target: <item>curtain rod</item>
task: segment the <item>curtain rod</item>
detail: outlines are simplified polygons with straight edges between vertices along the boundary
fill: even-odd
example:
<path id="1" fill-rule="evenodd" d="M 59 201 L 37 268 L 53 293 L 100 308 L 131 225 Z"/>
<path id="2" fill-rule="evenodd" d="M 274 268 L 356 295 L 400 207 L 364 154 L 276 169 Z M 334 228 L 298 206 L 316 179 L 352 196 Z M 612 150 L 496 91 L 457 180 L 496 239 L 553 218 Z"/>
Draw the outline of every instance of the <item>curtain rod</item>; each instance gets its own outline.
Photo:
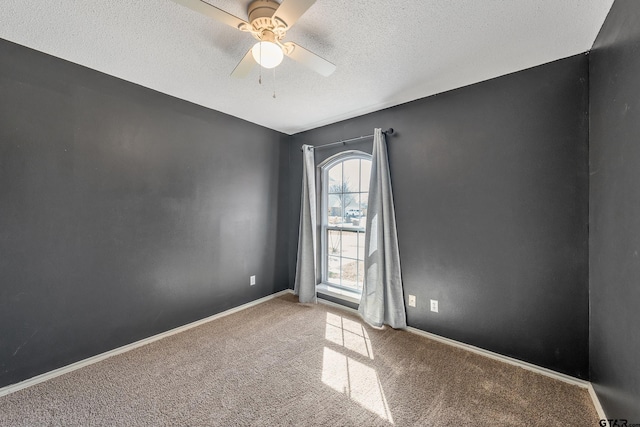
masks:
<path id="1" fill-rule="evenodd" d="M 331 146 L 338 145 L 344 145 L 348 143 L 359 141 L 364 139 L 373 138 L 374 136 L 372 133 L 371 135 L 367 135 L 348 139 L 320 145 L 318 146 L 314 146 L 314 150 L 317 149 L 323 149 Z M 382 132 L 386 135 L 393 135 L 395 131 L 392 127 Z M 302 147 L 301 150 L 302 152 Z"/>

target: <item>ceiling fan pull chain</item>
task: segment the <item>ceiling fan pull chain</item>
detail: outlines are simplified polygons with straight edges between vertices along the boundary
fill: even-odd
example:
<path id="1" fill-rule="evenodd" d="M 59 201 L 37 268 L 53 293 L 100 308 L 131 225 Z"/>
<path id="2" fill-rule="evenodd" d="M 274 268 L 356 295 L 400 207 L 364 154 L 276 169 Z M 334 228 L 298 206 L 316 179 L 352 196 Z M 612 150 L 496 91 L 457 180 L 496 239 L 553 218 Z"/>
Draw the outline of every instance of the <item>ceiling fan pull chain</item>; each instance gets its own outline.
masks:
<path id="1" fill-rule="evenodd" d="M 275 67 L 271 70 L 273 70 L 273 97 L 275 100 L 276 96 L 276 74 Z"/>

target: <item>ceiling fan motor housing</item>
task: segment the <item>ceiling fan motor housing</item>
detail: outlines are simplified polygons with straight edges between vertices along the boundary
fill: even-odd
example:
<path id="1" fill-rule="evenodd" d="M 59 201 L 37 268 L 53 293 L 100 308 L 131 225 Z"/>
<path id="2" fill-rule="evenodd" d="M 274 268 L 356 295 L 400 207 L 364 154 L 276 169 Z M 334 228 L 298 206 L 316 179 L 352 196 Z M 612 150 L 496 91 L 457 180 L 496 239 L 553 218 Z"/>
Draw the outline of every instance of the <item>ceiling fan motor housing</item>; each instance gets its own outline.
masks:
<path id="1" fill-rule="evenodd" d="M 248 5 L 248 13 L 249 21 L 255 31 L 261 31 L 267 29 L 272 30 L 278 24 L 271 19 L 280 5 L 279 3 L 273 0 L 256 0 Z"/>

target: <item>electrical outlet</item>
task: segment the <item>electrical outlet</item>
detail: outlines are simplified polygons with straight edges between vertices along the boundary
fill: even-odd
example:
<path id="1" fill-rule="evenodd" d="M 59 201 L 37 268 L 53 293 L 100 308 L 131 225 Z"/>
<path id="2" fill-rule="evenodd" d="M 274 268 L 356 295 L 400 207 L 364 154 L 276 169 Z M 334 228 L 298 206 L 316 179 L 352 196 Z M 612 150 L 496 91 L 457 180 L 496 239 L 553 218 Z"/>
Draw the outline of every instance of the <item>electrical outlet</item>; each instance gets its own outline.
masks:
<path id="1" fill-rule="evenodd" d="M 411 307 L 416 307 L 416 296 L 414 295 L 409 295 L 408 305 Z"/>
<path id="2" fill-rule="evenodd" d="M 430 308 L 432 312 L 438 312 L 438 300 L 432 300 L 434 299 L 430 300 Z"/>
<path id="3" fill-rule="evenodd" d="M 257 276 L 253 275 L 251 276 L 250 277 L 250 285 L 252 286 L 256 284 L 256 277 Z"/>

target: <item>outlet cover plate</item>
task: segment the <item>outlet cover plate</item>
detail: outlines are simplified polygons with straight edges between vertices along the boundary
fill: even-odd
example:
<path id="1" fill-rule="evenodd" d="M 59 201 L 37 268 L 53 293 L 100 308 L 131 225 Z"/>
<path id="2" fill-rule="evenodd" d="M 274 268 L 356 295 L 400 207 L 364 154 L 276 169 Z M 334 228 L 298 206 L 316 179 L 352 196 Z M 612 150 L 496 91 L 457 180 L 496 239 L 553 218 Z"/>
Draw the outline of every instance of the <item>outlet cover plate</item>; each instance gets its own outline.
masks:
<path id="1" fill-rule="evenodd" d="M 411 307 L 416 307 L 416 296 L 414 295 L 409 295 L 408 301 L 408 305 Z"/>
<path id="2" fill-rule="evenodd" d="M 432 312 L 438 312 L 438 300 L 435 300 L 431 299 L 430 302 L 430 308 Z"/>
<path id="3" fill-rule="evenodd" d="M 256 284 L 256 277 L 257 276 L 253 275 L 251 276 L 250 277 L 250 285 L 252 286 Z"/>

